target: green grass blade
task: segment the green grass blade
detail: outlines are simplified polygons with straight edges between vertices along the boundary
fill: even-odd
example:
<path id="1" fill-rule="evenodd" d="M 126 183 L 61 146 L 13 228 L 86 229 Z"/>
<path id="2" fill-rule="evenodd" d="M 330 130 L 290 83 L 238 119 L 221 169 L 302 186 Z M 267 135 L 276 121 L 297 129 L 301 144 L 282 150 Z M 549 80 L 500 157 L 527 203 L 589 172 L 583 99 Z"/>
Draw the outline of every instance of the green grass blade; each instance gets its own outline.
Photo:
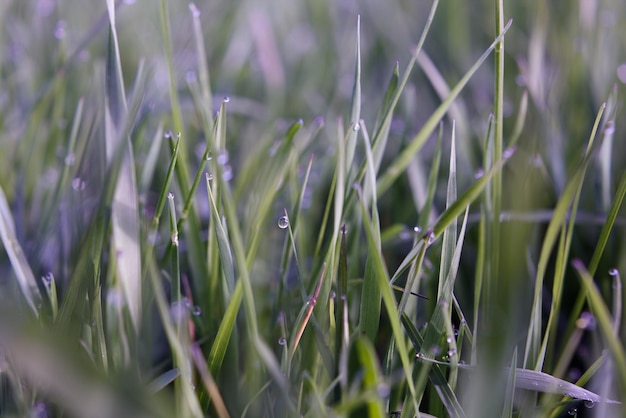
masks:
<path id="1" fill-rule="evenodd" d="M 349 130 L 345 147 L 346 152 L 345 157 L 346 175 L 349 175 L 354 157 L 358 133 L 360 126 L 361 102 L 361 52 L 360 15 L 357 19 L 356 56 L 355 70 L 352 97 L 351 113 L 349 123 Z M 348 177 L 348 181 L 350 181 L 350 177 Z"/>
<path id="2" fill-rule="evenodd" d="M 15 225 L 11 211 L 3 190 L 0 186 L 0 238 L 10 260 L 17 279 L 18 284 L 28 305 L 33 312 L 35 316 L 39 315 L 39 307 L 42 301 L 42 297 L 35 278 L 27 259 L 15 233 Z"/>
<path id="3" fill-rule="evenodd" d="M 572 261 L 572 265 L 577 271 L 580 276 L 586 292 L 589 304 L 593 313 L 597 320 L 598 325 L 607 344 L 617 368 L 616 378 L 620 381 L 622 388 L 626 387 L 626 352 L 623 345 L 613 330 L 613 322 L 608 309 L 592 277 L 589 272 L 581 261 L 576 259 Z M 592 399 L 589 399 L 594 402 L 598 402 Z"/>
<path id="4" fill-rule="evenodd" d="M 544 354 L 541 349 L 540 334 L 542 323 L 542 316 L 541 311 L 543 284 L 544 279 L 552 251 L 567 215 L 568 211 L 575 200 L 584 179 L 587 166 L 592 156 L 592 145 L 596 130 L 603 113 L 605 106 L 603 105 L 598 113 L 595 124 L 590 137 L 587 154 L 572 176 L 557 204 L 543 241 L 535 281 L 535 291 L 524 356 L 524 368 L 531 364 L 538 370 L 542 368 Z"/>
<path id="5" fill-rule="evenodd" d="M 421 148 L 432 133 L 440 121 L 447 112 L 451 104 L 462 90 L 470 79 L 479 68 L 508 30 L 512 22 L 509 21 L 497 38 L 461 79 L 452 90 L 450 94 L 435 111 L 426 122 L 422 128 L 413 138 L 405 149 L 398 155 L 378 181 L 378 191 L 379 195 L 383 194 L 391 185 L 404 171 L 413 157 Z"/>
<path id="6" fill-rule="evenodd" d="M 368 256 L 366 263 L 360 310 L 360 321 L 359 326 L 362 332 L 373 342 L 375 342 L 379 326 L 381 306 L 381 294 L 372 259 Z M 370 145 L 367 130 L 363 124 L 362 128 L 363 134 L 364 146 L 366 153 L 366 173 L 364 183 L 363 197 L 367 206 L 371 198 L 371 214 L 372 229 L 374 232 L 376 245 L 379 252 L 382 250 L 381 243 L 380 223 L 377 205 L 376 190 L 376 171 L 374 159 Z"/>
<path id="7" fill-rule="evenodd" d="M 372 221 L 367 211 L 362 195 L 360 194 L 359 199 L 363 221 L 363 225 L 365 230 L 368 244 L 369 256 L 372 257 L 373 266 L 378 282 L 379 290 L 386 310 L 388 314 L 397 350 L 406 376 L 412 376 L 412 364 L 409 358 L 407 349 L 403 335 L 395 300 L 390 285 L 390 278 L 384 263 L 382 255 L 376 240 L 377 235 L 373 228 Z M 409 391 L 415 401 L 417 395 L 413 382 L 410 378 L 407 382 Z M 417 410 L 417 403 L 414 408 Z"/>

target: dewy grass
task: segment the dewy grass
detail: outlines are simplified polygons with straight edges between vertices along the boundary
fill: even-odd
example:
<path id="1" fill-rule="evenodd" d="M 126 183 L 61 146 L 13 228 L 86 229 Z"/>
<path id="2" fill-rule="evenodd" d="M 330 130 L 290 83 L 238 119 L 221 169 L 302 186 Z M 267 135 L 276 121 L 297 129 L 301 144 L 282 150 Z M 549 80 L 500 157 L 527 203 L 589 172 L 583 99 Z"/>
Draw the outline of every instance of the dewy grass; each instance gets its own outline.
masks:
<path id="1" fill-rule="evenodd" d="M 549 3 L 522 9 L 494 0 L 492 8 L 476 8 L 464 26 L 451 2 L 362 3 L 233 1 L 196 4 L 108 1 L 92 11 L 27 0 L 0 4 L 0 392 L 0 416 L 378 417 L 449 416 L 551 417 L 566 413 L 597 417 L 621 416 L 626 393 L 621 272 L 625 269 L 623 202 L 626 191 L 622 137 L 623 82 L 609 77 L 619 53 L 607 39 L 607 12 L 615 21 L 610 34 L 626 37 L 626 11 L 619 0 L 606 0 L 601 11 L 590 1 L 565 10 Z M 269 82 L 272 70 L 283 74 L 280 86 Z"/>

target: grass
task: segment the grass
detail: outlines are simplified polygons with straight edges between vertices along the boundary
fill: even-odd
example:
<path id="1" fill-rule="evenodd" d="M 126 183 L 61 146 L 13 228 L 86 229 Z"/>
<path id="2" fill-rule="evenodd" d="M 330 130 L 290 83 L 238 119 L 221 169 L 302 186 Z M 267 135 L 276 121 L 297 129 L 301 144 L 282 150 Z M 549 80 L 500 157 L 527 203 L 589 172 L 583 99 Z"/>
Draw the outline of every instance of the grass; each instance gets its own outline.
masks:
<path id="1" fill-rule="evenodd" d="M 68 2 L 14 1 L 0 3 L 0 211 L 0 416 L 191 416 L 500 417 L 621 416 L 626 389 L 621 273 L 624 269 L 624 198 L 626 191 L 622 118 L 624 85 L 616 70 L 624 59 L 626 8 L 617 0 L 560 5 L 490 1 L 468 8 L 465 2 L 260 2 L 246 1 L 200 3 L 109 1 L 87 8 Z"/>

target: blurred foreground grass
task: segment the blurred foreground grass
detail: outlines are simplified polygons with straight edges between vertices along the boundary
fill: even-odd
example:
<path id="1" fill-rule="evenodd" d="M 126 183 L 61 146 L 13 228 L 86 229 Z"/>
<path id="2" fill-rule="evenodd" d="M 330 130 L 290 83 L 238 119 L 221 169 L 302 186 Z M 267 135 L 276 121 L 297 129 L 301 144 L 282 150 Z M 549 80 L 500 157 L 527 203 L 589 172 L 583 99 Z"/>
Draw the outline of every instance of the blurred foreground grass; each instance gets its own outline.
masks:
<path id="1" fill-rule="evenodd" d="M 283 1 L 279 0 L 218 2 L 0 0 L 0 5 L 0 257 L 0 416 L 469 416 L 620 416 L 626 393 L 626 354 L 623 347 L 621 271 L 626 268 L 623 200 L 626 188 L 623 112 L 626 77 L 626 5 L 617 0 L 581 0 L 567 3 L 478 1 Z"/>

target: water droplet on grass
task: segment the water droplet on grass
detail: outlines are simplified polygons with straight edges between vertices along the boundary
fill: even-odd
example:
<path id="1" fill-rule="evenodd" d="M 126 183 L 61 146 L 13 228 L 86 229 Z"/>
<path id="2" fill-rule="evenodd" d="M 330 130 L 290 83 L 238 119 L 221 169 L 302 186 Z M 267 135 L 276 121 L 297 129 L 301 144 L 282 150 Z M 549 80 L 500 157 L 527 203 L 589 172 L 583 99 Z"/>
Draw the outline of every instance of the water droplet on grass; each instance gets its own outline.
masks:
<path id="1" fill-rule="evenodd" d="M 568 414 L 572 416 L 577 416 L 578 412 L 579 411 L 575 408 L 568 410 Z"/>
<path id="2" fill-rule="evenodd" d="M 387 398 L 390 394 L 391 390 L 388 384 L 386 383 L 380 383 L 377 387 L 376 392 L 377 390 L 377 395 L 381 398 Z"/>
<path id="3" fill-rule="evenodd" d="M 457 354 L 457 350 L 456 349 L 452 349 L 447 352 L 447 354 L 450 358 L 451 357 L 455 356 Z"/>
<path id="4" fill-rule="evenodd" d="M 222 174 L 222 178 L 227 182 L 233 179 L 233 174 L 232 167 L 229 165 L 225 165 Z"/>
<path id="5" fill-rule="evenodd" d="M 280 229 L 284 229 L 288 228 L 289 224 L 289 220 L 287 216 L 283 216 L 278 219 L 278 226 Z"/>
<path id="6" fill-rule="evenodd" d="M 200 12 L 194 3 L 190 3 L 189 6 L 189 8 L 191 12 L 194 17 L 198 17 L 200 16 Z"/>
<path id="7" fill-rule="evenodd" d="M 448 336 L 446 340 L 448 344 L 451 344 L 454 340 L 455 339 L 451 336 Z"/>
<path id="8" fill-rule="evenodd" d="M 355 131 L 359 131 L 360 129 L 360 125 L 358 122 L 354 124 L 352 128 L 354 132 Z"/>
<path id="9" fill-rule="evenodd" d="M 80 178 L 78 177 L 77 177 L 72 180 L 71 185 L 72 189 L 76 191 L 80 191 L 84 190 L 86 186 L 86 182 Z"/>
<path id="10" fill-rule="evenodd" d="M 193 316 L 200 316 L 202 312 L 201 308 L 199 306 L 195 305 L 190 308 L 190 309 Z"/>
<path id="11" fill-rule="evenodd" d="M 287 342 L 286 339 L 287 338 L 281 337 L 278 342 L 279 345 L 284 346 L 285 346 Z"/>
<path id="12" fill-rule="evenodd" d="M 619 275 L 619 273 L 618 269 L 614 268 L 613 268 L 608 271 L 608 273 L 609 275 L 614 277 Z"/>
<path id="13" fill-rule="evenodd" d="M 484 174 L 484 170 L 482 168 L 478 168 L 480 169 L 477 169 L 474 175 L 474 178 L 477 179 L 481 178 Z"/>
<path id="14" fill-rule="evenodd" d="M 229 155 L 227 150 L 220 150 L 217 157 L 217 163 L 223 166 L 227 164 L 229 160 Z"/>
<path id="15" fill-rule="evenodd" d="M 207 172 L 206 175 L 206 180 L 210 181 L 213 180 L 214 176 L 213 173 L 209 172 Z"/>
<path id="16" fill-rule="evenodd" d="M 75 155 L 74 153 L 70 153 L 65 157 L 64 161 L 65 165 L 69 166 L 73 166 L 75 162 Z"/>
<path id="17" fill-rule="evenodd" d="M 512 157 L 514 154 L 516 150 L 516 148 L 517 147 L 513 146 L 509 148 L 508 148 L 503 151 L 503 157 L 504 159 L 508 159 Z"/>
<path id="18" fill-rule="evenodd" d="M 583 403 L 586 408 L 590 409 L 594 407 L 595 406 L 595 402 L 587 400 Z"/>
<path id="19" fill-rule="evenodd" d="M 231 99 L 227 96 L 223 98 L 223 102 L 226 103 L 228 103 L 230 100 Z"/>
<path id="20" fill-rule="evenodd" d="M 419 226 L 415 226 L 413 229 L 414 232 L 419 234 L 421 232 L 421 228 Z"/>

